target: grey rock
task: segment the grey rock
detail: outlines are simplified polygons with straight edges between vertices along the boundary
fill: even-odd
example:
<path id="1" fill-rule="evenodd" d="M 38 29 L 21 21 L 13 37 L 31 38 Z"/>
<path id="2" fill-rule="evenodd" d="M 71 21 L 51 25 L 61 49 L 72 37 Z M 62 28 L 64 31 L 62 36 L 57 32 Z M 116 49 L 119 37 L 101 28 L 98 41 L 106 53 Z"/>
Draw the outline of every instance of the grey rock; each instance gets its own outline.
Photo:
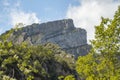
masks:
<path id="1" fill-rule="evenodd" d="M 39 24 L 33 24 L 22 28 L 18 30 L 13 33 L 11 38 L 14 43 L 20 43 L 25 41 L 31 43 L 29 44 L 35 45 L 44 44 L 49 42 L 52 43 L 57 44 L 65 51 L 74 55 L 76 56 L 74 57 L 86 55 L 89 51 L 90 50 L 90 46 L 87 43 L 87 37 L 86 32 L 87 34 L 86 30 L 79 28 L 75 28 L 74 23 L 73 25 L 73 20 L 71 19 L 65 19 L 63 20 L 59 20 L 45 23 Z"/>

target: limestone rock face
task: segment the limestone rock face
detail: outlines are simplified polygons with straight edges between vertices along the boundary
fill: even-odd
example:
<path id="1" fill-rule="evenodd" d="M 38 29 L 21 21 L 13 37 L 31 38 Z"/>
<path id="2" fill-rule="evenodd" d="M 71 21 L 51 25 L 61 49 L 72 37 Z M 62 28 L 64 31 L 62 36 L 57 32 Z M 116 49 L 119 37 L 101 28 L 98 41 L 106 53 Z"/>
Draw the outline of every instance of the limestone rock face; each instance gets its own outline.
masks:
<path id="1" fill-rule="evenodd" d="M 20 43 L 25 41 L 33 45 L 35 45 L 44 44 L 49 42 L 51 43 L 58 44 L 61 48 L 67 52 L 72 54 L 76 56 L 77 57 L 79 55 L 84 55 L 88 53 L 90 49 L 90 47 L 87 43 L 87 41 L 86 30 L 79 28 L 75 28 L 74 23 L 73 25 L 73 20 L 71 19 L 66 19 L 62 20 L 59 20 L 45 23 L 39 24 L 34 24 L 24 27 L 20 29 L 19 29 L 13 33 L 11 38 L 14 43 Z"/>

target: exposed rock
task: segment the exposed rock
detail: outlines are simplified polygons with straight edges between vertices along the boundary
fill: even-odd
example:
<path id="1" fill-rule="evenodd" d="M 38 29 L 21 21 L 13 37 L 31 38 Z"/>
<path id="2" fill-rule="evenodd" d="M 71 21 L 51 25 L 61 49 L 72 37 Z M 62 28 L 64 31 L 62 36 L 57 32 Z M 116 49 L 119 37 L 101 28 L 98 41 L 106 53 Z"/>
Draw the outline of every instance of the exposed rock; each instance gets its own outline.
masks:
<path id="1" fill-rule="evenodd" d="M 87 43 L 87 41 L 86 30 L 79 28 L 75 28 L 74 23 L 73 25 L 73 20 L 71 19 L 65 19 L 63 20 L 59 20 L 51 22 L 44 23 L 40 24 L 33 24 L 22 28 L 17 30 L 17 31 L 14 32 L 10 38 L 15 43 L 20 43 L 26 41 L 30 43 L 31 44 L 35 45 L 44 44 L 50 42 L 56 44 L 57 44 L 64 50 L 69 53 L 73 54 L 77 57 L 79 55 L 84 55 L 88 53 L 90 49 L 90 47 Z"/>

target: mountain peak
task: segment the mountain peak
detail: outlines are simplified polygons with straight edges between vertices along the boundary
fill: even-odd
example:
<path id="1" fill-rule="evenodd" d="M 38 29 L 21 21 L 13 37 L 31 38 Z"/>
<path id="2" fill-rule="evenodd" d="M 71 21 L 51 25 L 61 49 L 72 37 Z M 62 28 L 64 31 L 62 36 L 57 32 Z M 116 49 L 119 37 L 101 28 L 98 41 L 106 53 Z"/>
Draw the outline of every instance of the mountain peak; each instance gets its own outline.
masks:
<path id="1" fill-rule="evenodd" d="M 18 30 L 18 31 L 13 32 L 13 33 L 10 39 L 16 43 L 20 43 L 25 41 L 29 43 L 29 44 L 36 45 L 50 43 L 58 44 L 61 48 L 67 52 L 72 54 L 76 56 L 77 57 L 79 55 L 84 55 L 88 53 L 89 49 L 89 47 L 87 43 L 87 39 L 86 30 L 79 28 L 75 28 L 74 23 L 73 25 L 73 20 L 71 19 L 64 19 L 62 20 L 58 20 L 44 23 L 38 24 L 34 24 L 24 27 L 23 28 Z"/>

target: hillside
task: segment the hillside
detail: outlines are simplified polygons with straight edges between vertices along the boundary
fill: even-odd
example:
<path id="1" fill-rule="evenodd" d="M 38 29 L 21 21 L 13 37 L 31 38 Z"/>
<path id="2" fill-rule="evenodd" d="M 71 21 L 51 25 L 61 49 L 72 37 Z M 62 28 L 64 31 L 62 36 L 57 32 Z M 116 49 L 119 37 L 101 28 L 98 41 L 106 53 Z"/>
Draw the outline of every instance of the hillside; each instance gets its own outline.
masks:
<path id="1" fill-rule="evenodd" d="M 70 18 L 69 20 L 62 20 L 51 22 L 39 24 L 35 24 L 21 28 L 15 28 L 5 32 L 0 37 L 1 42 L 0 43 L 0 79 L 5 80 L 9 79 L 12 80 L 58 80 L 58 78 L 64 79 L 65 76 L 72 74 L 74 74 L 78 80 L 79 80 L 77 72 L 75 70 L 75 61 L 74 56 L 77 57 L 80 55 L 86 54 L 86 52 L 84 52 L 87 48 L 86 46 L 88 46 L 86 40 L 86 31 L 82 29 L 76 29 L 73 24 L 73 22 Z M 83 48 L 83 52 L 82 54 L 76 54 L 75 52 L 77 49 L 79 47 L 79 49 L 82 49 L 81 47 L 82 46 L 86 47 L 84 50 Z M 76 39 L 77 38 L 83 42 L 80 42 L 77 40 Z M 78 46 L 77 46 L 79 42 L 80 45 L 80 46 Z M 66 53 L 68 52 L 72 53 L 70 54 Z M 73 38 L 71 38 L 75 36 L 75 39 Z M 45 25 L 46 23 L 46 27 Z"/>
<path id="2" fill-rule="evenodd" d="M 34 24 L 21 28 L 16 29 L 18 30 L 14 30 L 9 39 L 9 40 L 15 42 L 13 43 L 19 44 L 23 42 L 26 42 L 32 45 L 38 45 L 42 44 L 51 43 L 59 45 L 62 49 L 63 50 L 74 55 L 76 57 L 85 55 L 89 52 L 90 48 L 90 47 L 87 43 L 87 37 L 86 32 L 87 34 L 86 30 L 79 28 L 75 28 L 74 23 L 73 25 L 73 20 L 71 19 L 66 19 L 62 20 L 59 20 L 45 23 L 39 24 Z"/>
<path id="3" fill-rule="evenodd" d="M 87 43 L 86 35 L 86 31 L 83 29 L 79 28 L 75 28 L 75 27 L 72 20 L 70 19 L 59 20 L 40 24 L 34 24 L 27 26 L 19 27 L 22 25 L 18 25 L 18 27 L 12 29 L 7 31 L 0 36 L 0 80 L 120 80 L 120 5 L 114 15 L 113 19 L 112 19 L 101 17 L 101 21 L 99 25 L 95 26 L 95 37 L 96 38 L 91 41 L 91 48 Z"/>

